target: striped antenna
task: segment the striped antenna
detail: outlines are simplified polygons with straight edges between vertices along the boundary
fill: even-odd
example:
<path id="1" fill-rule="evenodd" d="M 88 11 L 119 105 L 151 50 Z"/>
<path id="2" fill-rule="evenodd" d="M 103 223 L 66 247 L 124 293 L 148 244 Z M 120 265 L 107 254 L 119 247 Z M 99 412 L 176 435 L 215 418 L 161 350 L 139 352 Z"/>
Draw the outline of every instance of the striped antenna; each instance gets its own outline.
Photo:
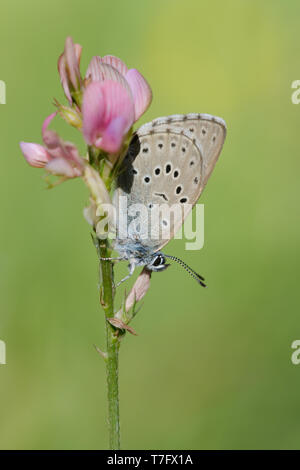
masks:
<path id="1" fill-rule="evenodd" d="M 170 259 L 176 262 L 182 266 L 200 285 L 204 287 L 206 287 L 206 284 L 202 281 L 204 281 L 204 277 L 203 277 L 197 273 L 185 263 L 180 259 L 174 256 L 164 254 L 165 257 Z"/>

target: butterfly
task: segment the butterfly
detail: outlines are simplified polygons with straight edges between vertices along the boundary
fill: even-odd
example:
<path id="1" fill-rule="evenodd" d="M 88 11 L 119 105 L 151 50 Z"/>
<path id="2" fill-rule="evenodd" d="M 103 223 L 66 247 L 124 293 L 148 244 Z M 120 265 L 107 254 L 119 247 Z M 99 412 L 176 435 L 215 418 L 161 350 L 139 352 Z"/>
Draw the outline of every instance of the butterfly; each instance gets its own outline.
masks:
<path id="1" fill-rule="evenodd" d="M 141 126 L 133 136 L 119 174 L 113 200 L 114 205 L 121 215 L 118 220 L 114 249 L 121 255 L 116 258 L 103 258 L 109 260 L 129 260 L 129 273 L 119 284 L 130 277 L 137 266 L 145 266 L 151 271 L 164 271 L 169 265 L 165 262 L 170 259 L 178 263 L 201 285 L 205 287 L 204 278 L 178 258 L 161 252 L 161 250 L 174 236 L 199 198 L 215 165 L 223 146 L 226 135 L 226 125 L 223 119 L 207 114 L 192 114 L 174 115 L 158 118 Z M 151 232 L 148 228 L 148 223 L 153 214 L 153 210 L 163 204 L 169 206 L 176 205 L 185 210 L 177 210 L 171 219 L 158 218 Z M 144 208 L 143 214 L 136 224 L 131 210 L 136 206 Z M 126 208 L 122 209 L 121 205 L 122 199 L 126 200 Z M 140 234 L 144 228 L 144 237 Z"/>

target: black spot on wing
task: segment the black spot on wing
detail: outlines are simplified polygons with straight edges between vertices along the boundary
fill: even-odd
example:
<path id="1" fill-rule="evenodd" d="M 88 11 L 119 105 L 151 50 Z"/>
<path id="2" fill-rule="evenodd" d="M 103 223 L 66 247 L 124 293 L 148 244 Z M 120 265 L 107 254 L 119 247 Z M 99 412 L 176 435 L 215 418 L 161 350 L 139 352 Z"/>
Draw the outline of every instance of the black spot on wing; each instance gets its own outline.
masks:
<path id="1" fill-rule="evenodd" d="M 164 199 L 164 200 L 168 201 L 168 200 L 167 196 L 163 193 L 154 193 L 154 195 L 156 195 Z"/>

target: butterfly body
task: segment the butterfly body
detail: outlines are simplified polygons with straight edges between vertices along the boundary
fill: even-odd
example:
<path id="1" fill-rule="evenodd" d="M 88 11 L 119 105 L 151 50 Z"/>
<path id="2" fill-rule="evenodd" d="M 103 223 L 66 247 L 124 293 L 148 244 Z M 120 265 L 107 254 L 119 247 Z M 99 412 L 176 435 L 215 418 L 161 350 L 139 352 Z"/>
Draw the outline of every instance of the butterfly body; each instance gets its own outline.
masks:
<path id="1" fill-rule="evenodd" d="M 174 115 L 156 119 L 140 127 L 134 134 L 117 181 L 117 186 L 114 196 L 114 203 L 118 213 L 122 215 L 117 222 L 117 235 L 114 247 L 120 254 L 120 259 L 129 260 L 130 275 L 136 266 L 143 265 L 154 271 L 159 271 L 166 268 L 166 256 L 160 250 L 172 239 L 199 198 L 214 167 L 222 148 L 226 134 L 226 123 L 220 118 L 206 114 Z M 154 224 L 150 222 L 157 207 L 162 208 L 175 208 L 173 216 L 168 218 L 163 216 L 155 220 Z M 142 207 L 141 215 L 136 223 L 134 209 L 137 205 Z M 126 208 L 120 207 L 124 198 L 126 202 Z M 176 257 L 169 257 L 179 262 Z"/>
<path id="2" fill-rule="evenodd" d="M 162 252 L 158 251 L 154 251 L 153 249 L 143 245 L 142 241 L 130 239 L 122 240 L 123 243 L 117 242 L 114 247 L 117 252 L 121 255 L 120 258 L 126 260 L 128 260 L 130 265 L 139 266 L 147 266 L 149 270 L 156 271 L 160 271 L 165 261 L 165 258 Z M 160 262 L 156 264 L 154 261 L 159 260 Z M 168 266 L 164 265 L 164 269 Z"/>

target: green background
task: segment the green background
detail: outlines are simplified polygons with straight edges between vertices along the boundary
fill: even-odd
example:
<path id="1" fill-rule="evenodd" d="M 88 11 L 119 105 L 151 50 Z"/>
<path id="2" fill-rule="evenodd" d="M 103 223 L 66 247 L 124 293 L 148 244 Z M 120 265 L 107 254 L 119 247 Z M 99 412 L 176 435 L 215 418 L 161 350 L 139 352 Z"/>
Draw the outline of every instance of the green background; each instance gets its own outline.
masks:
<path id="1" fill-rule="evenodd" d="M 0 79 L 7 83 L 7 105 L 0 105 L 1 128 L 0 337 L 7 346 L 7 365 L 0 365 L 0 447 L 4 449 L 86 449 L 107 447 L 105 370 L 103 361 L 92 346 L 104 344 L 104 319 L 98 303 L 96 255 L 90 239 L 90 230 L 81 213 L 89 194 L 80 180 L 74 180 L 47 192 L 42 176 L 44 171 L 30 168 L 23 159 L 17 143 L 22 140 L 41 143 L 40 129 L 44 117 L 53 111 L 52 98 L 64 100 L 55 64 L 68 34 L 83 46 L 82 67 L 84 72 L 92 55 L 114 54 L 143 73 L 153 88 L 153 103 L 141 122 L 172 113 L 205 112 L 223 117 L 227 122 L 228 136 L 219 161 L 200 201 L 205 204 L 205 247 L 200 251 L 185 251 L 183 239 L 170 242 L 167 251 L 180 257 L 206 277 L 209 287 L 204 291 L 176 265 L 163 273 L 153 275 L 152 284 L 141 311 L 132 324 L 139 336 L 126 335 L 120 351 L 121 437 L 123 449 L 181 449 L 300 448 L 300 367 L 291 363 L 291 342 L 300 338 L 299 319 L 299 137 L 300 107 L 291 103 L 291 82 L 300 78 L 299 26 L 300 2 L 271 1 L 129 0 L 54 0 L 50 2 L 5 0 L 1 2 L 0 55 Z M 84 148 L 80 135 L 56 119 L 55 126 L 58 131 Z M 126 271 L 126 265 L 116 273 L 121 277 Z"/>

